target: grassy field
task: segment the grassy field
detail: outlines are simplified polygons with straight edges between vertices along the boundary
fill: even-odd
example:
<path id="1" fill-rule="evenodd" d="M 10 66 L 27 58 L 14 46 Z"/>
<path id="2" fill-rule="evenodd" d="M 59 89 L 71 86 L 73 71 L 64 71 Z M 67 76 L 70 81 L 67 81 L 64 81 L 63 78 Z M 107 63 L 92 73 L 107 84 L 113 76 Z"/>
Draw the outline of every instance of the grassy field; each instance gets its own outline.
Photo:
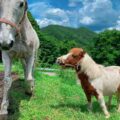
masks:
<path id="1" fill-rule="evenodd" d="M 87 111 L 86 98 L 83 92 L 83 91 L 79 85 L 77 85 L 75 80 L 76 78 L 74 72 L 69 71 L 71 70 L 58 72 L 56 76 L 50 76 L 42 74 L 41 73 L 40 71 L 35 71 L 36 84 L 35 93 L 33 97 L 28 97 L 30 96 L 25 95 L 25 86 L 24 81 L 22 77 L 22 73 L 21 69 L 17 70 L 17 71 L 21 77 L 22 78 L 18 81 L 14 82 L 10 92 L 10 99 L 9 116 L 9 120 L 104 120 L 105 118 L 101 109 L 98 103 L 94 98 L 93 101 L 93 112 L 89 112 Z M 116 112 L 116 97 L 114 97 L 112 101 L 112 105 L 110 110 L 109 110 L 111 114 L 110 120 L 119 120 L 120 118 L 120 114 Z M 16 69 L 15 67 L 14 70 Z"/>

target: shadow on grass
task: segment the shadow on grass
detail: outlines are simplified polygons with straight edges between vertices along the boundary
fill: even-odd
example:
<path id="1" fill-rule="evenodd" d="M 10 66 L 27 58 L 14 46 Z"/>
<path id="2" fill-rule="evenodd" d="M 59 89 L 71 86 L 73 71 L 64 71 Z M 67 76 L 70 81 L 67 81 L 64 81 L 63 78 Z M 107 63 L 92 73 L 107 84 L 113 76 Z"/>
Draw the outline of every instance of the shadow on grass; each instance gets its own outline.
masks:
<path id="1" fill-rule="evenodd" d="M 20 115 L 20 104 L 22 100 L 26 100 L 29 101 L 31 97 L 31 96 L 25 94 L 25 88 L 26 84 L 25 86 L 25 81 L 21 79 L 21 80 L 14 81 L 10 90 L 9 97 L 9 103 L 8 114 L 9 112 L 8 116 L 8 120 L 18 120 Z"/>
<path id="2" fill-rule="evenodd" d="M 85 105 L 81 104 L 83 105 L 79 104 L 65 103 L 61 103 L 58 105 L 51 105 L 50 107 L 54 109 L 59 109 L 64 108 L 68 109 L 66 108 L 71 108 L 77 111 L 80 111 L 84 113 L 87 112 L 89 112 L 87 108 L 87 104 L 83 104 Z M 98 102 L 93 102 L 93 108 L 91 112 L 96 113 L 101 113 L 102 111 L 102 110 Z M 111 105 L 110 110 L 109 109 L 107 110 L 112 111 L 116 106 L 115 105 Z"/>

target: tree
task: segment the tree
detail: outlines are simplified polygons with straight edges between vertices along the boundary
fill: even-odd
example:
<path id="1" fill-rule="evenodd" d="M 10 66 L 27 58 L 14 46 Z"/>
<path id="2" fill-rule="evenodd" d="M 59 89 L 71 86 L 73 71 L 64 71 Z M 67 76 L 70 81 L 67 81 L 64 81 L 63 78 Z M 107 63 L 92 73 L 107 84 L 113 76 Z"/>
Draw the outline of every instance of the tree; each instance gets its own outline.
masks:
<path id="1" fill-rule="evenodd" d="M 62 55 L 68 52 L 68 50 L 72 48 L 73 47 L 75 47 L 76 43 L 75 41 L 71 40 L 61 41 L 60 39 L 58 42 L 58 39 L 57 41 L 55 37 L 46 35 L 44 33 L 44 36 L 40 30 L 40 27 L 39 26 L 35 20 L 32 16 L 33 15 L 29 12 L 28 11 L 28 16 L 31 23 L 33 27 L 37 33 L 40 40 L 40 47 L 38 55 L 39 55 L 39 60 L 42 66 L 44 66 L 48 67 L 54 64 L 56 60 L 57 57 Z"/>
<path id="2" fill-rule="evenodd" d="M 119 52 L 120 48 L 120 31 L 114 30 L 106 30 L 106 31 L 99 33 L 97 37 L 96 38 L 96 42 L 95 47 L 92 51 L 93 56 L 95 60 L 99 63 L 106 65 L 120 65 L 120 50 Z"/>

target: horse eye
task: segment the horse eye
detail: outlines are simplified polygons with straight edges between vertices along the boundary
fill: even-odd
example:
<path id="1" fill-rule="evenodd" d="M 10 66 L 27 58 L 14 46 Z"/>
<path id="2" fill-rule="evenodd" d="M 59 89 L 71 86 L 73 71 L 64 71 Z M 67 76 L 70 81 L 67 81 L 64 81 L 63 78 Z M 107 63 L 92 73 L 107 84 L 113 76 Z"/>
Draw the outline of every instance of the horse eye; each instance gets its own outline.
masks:
<path id="1" fill-rule="evenodd" d="M 21 2 L 19 6 L 21 9 L 24 5 L 24 2 Z"/>
<path id="2" fill-rule="evenodd" d="M 76 55 L 72 55 L 73 59 L 74 58 L 78 57 Z"/>

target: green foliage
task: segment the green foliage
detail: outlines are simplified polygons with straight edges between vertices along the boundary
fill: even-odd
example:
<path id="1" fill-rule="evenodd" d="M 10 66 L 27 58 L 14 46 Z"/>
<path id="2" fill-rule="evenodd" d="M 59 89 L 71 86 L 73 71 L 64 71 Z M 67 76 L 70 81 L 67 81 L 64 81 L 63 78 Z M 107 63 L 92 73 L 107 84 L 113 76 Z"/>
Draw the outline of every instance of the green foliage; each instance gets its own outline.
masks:
<path id="1" fill-rule="evenodd" d="M 40 40 L 42 41 L 41 46 L 41 54 L 40 58 L 44 64 L 41 65 L 47 65 L 44 63 L 48 63 L 47 66 L 55 63 L 57 57 L 67 53 L 71 48 L 76 47 L 81 47 L 81 46 L 86 49 L 91 49 L 91 46 L 92 48 L 94 44 L 94 40 L 93 39 L 96 35 L 97 34 L 85 28 L 81 28 L 77 29 L 66 27 L 55 25 L 51 25 L 45 28 L 41 29 L 41 31 L 45 39 L 43 40 L 45 41 Z"/>
<path id="2" fill-rule="evenodd" d="M 71 84 L 72 85 L 76 84 L 75 78 L 76 79 L 77 78 L 75 74 L 75 71 L 71 69 L 61 69 L 63 68 L 59 69 L 59 71 L 57 73 L 59 77 L 60 77 L 62 82 L 70 85 Z"/>
<path id="3" fill-rule="evenodd" d="M 68 52 L 68 50 L 75 46 L 77 44 L 73 41 L 68 42 L 67 40 L 65 44 L 63 41 L 60 41 L 59 44 L 55 38 L 51 36 L 52 37 L 48 36 L 50 37 L 46 36 L 44 36 L 45 40 L 43 41 L 41 41 L 41 54 L 40 58 L 42 61 L 42 65 L 48 66 L 53 64 L 54 63 L 55 63 L 57 57 L 62 55 Z"/>
<path id="4" fill-rule="evenodd" d="M 96 36 L 96 33 L 86 28 L 82 27 L 78 28 L 78 29 L 67 27 L 56 25 L 49 25 L 49 26 L 42 29 L 41 30 L 42 33 L 46 36 L 46 35 L 50 37 L 52 36 L 53 37 L 57 40 L 57 42 L 63 41 L 65 43 L 66 41 L 70 42 L 72 39 L 75 43 L 76 41 L 76 46 L 73 47 L 79 47 L 83 46 L 82 47 L 87 49 L 88 48 L 92 46 L 93 48 L 94 42 L 95 42 L 93 38 Z"/>
<path id="5" fill-rule="evenodd" d="M 76 46 L 76 42 L 72 40 L 70 41 L 66 40 L 68 41 L 58 41 L 55 37 L 46 35 L 43 35 L 43 34 L 40 29 L 39 26 L 32 16 L 30 12 L 28 12 L 28 16 L 30 21 L 33 26 L 33 27 L 37 33 L 38 36 L 40 40 L 40 48 L 38 52 L 39 61 L 43 67 L 44 66 L 47 67 L 55 63 L 57 57 L 64 54 L 70 49 L 75 46 Z"/>
<path id="6" fill-rule="evenodd" d="M 119 52 L 120 48 L 120 31 L 114 30 L 106 30 L 106 31 L 99 33 L 97 37 L 96 38 L 96 42 L 95 47 L 92 52 L 92 54 L 95 60 L 99 63 L 101 63 L 105 65 L 120 65 L 120 50 Z"/>
<path id="7" fill-rule="evenodd" d="M 39 26 L 32 16 L 30 12 L 28 12 L 28 16 L 33 26 L 37 33 L 40 40 L 41 45 L 38 53 L 39 57 L 40 58 L 38 58 L 42 66 L 49 67 L 55 63 L 57 57 L 67 53 L 71 48 L 76 47 L 81 47 L 85 49 L 90 55 L 92 55 L 96 62 L 106 65 L 120 65 L 120 51 L 119 53 L 120 45 L 120 31 L 114 30 L 107 30 L 98 34 L 97 34 L 86 28 L 84 28 L 82 27 L 77 29 L 66 27 L 55 25 L 51 25 L 47 27 L 40 30 Z"/>

